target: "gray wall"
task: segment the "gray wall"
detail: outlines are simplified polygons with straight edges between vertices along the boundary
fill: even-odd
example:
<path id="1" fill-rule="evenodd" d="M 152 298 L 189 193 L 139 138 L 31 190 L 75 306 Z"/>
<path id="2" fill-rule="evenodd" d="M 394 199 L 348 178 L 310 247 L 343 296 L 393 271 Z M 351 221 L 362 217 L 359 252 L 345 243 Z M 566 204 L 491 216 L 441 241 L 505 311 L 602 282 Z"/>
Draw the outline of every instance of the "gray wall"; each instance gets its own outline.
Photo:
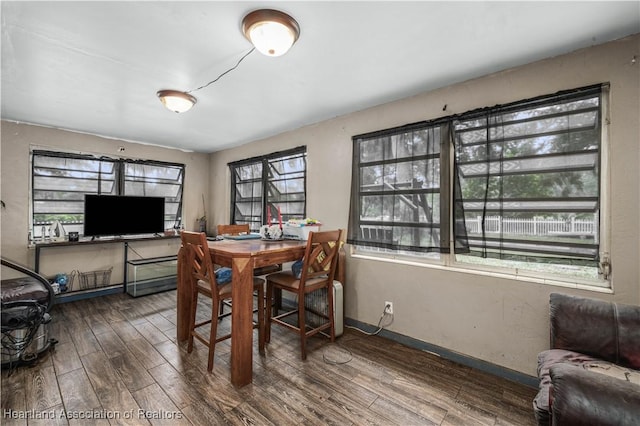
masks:
<path id="1" fill-rule="evenodd" d="M 611 254 L 613 269 L 613 292 L 595 292 L 575 285 L 561 286 L 496 275 L 481 275 L 432 267 L 385 262 L 348 257 L 345 295 L 345 313 L 347 317 L 369 324 L 377 324 L 385 300 L 394 302 L 395 319 L 389 330 L 529 375 L 535 375 L 537 351 L 548 348 L 548 300 L 550 292 L 562 292 L 630 303 L 640 303 L 639 269 L 640 265 L 639 205 L 640 115 L 639 101 L 640 63 L 631 60 L 639 56 L 640 36 L 636 36 L 552 58 L 340 117 L 211 155 L 210 166 L 212 178 L 210 190 L 212 224 L 229 222 L 229 181 L 228 162 L 302 145 L 308 146 L 308 215 L 321 220 L 326 228 L 347 228 L 351 171 L 352 136 L 363 133 L 551 93 L 558 91 L 604 82 L 611 83 L 610 110 L 611 208 Z"/>

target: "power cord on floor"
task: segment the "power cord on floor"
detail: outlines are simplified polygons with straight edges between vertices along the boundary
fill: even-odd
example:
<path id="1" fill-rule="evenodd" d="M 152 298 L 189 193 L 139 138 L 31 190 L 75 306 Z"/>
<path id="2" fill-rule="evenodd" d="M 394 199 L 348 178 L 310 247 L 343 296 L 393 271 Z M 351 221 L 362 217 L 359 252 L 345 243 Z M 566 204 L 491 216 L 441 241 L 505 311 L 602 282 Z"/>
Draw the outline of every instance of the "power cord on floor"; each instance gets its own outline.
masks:
<path id="1" fill-rule="evenodd" d="M 352 352 L 348 349 L 337 343 L 336 343 L 323 351 L 323 359 L 324 363 L 332 365 L 341 365 L 349 363 L 353 358 Z M 338 346 L 342 351 L 346 352 L 348 359 L 344 360 L 338 360 L 330 358 L 327 354 L 327 351 Z"/>
<path id="2" fill-rule="evenodd" d="M 340 365 L 349 363 L 353 358 L 352 352 L 348 349 L 341 345 L 337 343 L 334 345 L 332 345 L 323 352 L 323 360 L 326 364 L 335 365 Z M 373 332 L 368 332 L 357 327 L 345 325 L 346 328 L 352 329 L 369 336 L 373 336 L 378 334 L 386 327 L 392 324 L 394 318 L 393 314 L 387 312 L 387 308 L 386 305 L 378 322 L 377 326 L 377 330 Z M 334 360 L 327 356 L 327 351 L 335 346 L 339 347 L 345 352 L 349 358 L 343 361 Z M 390 321 L 384 325 L 382 324 L 384 319 L 390 317 Z"/>
<path id="3" fill-rule="evenodd" d="M 384 328 L 389 326 L 393 323 L 394 315 L 386 312 L 386 305 L 378 322 L 377 326 L 377 330 L 373 332 L 368 332 L 357 327 L 353 326 L 345 326 L 348 328 L 356 330 L 363 334 L 371 336 L 379 334 Z M 390 317 L 390 321 L 382 326 L 383 319 L 388 318 Z"/>

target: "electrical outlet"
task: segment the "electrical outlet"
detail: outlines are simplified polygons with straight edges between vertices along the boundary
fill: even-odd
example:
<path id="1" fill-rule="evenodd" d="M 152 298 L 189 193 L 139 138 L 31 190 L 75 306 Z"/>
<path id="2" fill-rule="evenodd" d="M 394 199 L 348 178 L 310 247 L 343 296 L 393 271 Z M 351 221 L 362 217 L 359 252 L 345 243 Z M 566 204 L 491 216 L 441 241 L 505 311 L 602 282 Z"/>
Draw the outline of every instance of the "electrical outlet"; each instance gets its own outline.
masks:
<path id="1" fill-rule="evenodd" d="M 385 305 L 384 312 L 385 314 L 389 314 L 393 315 L 393 303 L 388 301 L 385 301 Z"/>

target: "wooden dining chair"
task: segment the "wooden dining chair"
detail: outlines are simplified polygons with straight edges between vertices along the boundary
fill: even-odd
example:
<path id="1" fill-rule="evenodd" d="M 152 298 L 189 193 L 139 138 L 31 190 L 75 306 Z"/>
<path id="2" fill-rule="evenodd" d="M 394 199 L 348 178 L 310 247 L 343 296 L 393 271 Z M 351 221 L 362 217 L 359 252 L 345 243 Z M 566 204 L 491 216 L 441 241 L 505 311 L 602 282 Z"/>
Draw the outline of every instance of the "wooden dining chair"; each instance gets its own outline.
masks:
<path id="1" fill-rule="evenodd" d="M 266 332 L 266 342 L 270 342 L 271 327 L 272 323 L 283 326 L 298 333 L 300 337 L 301 360 L 306 360 L 306 339 L 323 331 L 330 339 L 332 343 L 335 339 L 333 280 L 335 276 L 342 233 L 342 229 L 333 231 L 310 232 L 307 243 L 300 276 L 294 275 L 293 271 L 285 271 L 267 275 Z M 272 307 L 275 290 L 287 291 L 297 295 L 298 308 L 279 314 L 277 307 L 272 317 Z M 322 288 L 327 288 L 327 301 L 328 305 L 327 314 L 316 311 L 305 305 L 305 295 Z M 312 326 L 306 323 L 305 315 L 307 311 L 324 318 L 326 322 L 318 326 Z M 295 314 L 299 317 L 296 324 L 284 319 Z"/>
<path id="2" fill-rule="evenodd" d="M 221 300 L 232 300 L 232 283 L 221 284 L 217 282 L 214 268 L 208 246 L 205 233 L 182 231 L 181 236 L 182 244 L 187 253 L 186 257 L 191 274 L 190 280 L 191 292 L 191 306 L 189 330 L 188 353 L 192 353 L 194 337 L 209 347 L 207 371 L 211 372 L 213 368 L 214 352 L 216 343 L 231 337 L 231 333 L 217 337 L 217 308 Z M 258 308 L 257 313 L 258 321 L 253 326 L 258 328 L 259 352 L 264 353 L 265 336 L 264 331 L 264 280 L 254 276 L 254 289 L 258 294 Z M 196 322 L 196 313 L 199 294 L 212 299 L 211 312 L 211 318 L 200 322 Z M 210 332 L 208 337 L 198 332 L 197 328 L 210 324 Z"/>
<path id="3" fill-rule="evenodd" d="M 220 236 L 229 235 L 233 235 L 250 234 L 250 224 L 218 224 L 217 227 L 217 235 Z"/>

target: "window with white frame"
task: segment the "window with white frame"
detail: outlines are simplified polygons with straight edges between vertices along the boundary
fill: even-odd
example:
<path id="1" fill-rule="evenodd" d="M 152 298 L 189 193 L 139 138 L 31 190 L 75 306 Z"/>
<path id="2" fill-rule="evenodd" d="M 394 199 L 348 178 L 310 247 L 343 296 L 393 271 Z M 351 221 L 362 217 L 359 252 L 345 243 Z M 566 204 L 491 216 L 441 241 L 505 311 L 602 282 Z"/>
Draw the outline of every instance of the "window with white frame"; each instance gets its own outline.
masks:
<path id="1" fill-rule="evenodd" d="M 431 251 L 447 253 L 446 263 L 462 267 L 507 271 L 530 276 L 544 275 L 584 279 L 606 286 L 606 270 L 608 266 L 607 241 L 602 238 L 603 225 L 601 192 L 603 135 L 602 122 L 606 85 L 598 85 L 469 112 L 435 121 L 354 137 L 354 171 L 352 186 L 349 240 L 359 251 L 366 247 L 381 247 L 394 253 L 411 252 L 415 255 Z M 439 129 L 442 149 L 429 151 L 431 156 L 440 156 L 426 167 L 416 166 L 424 153 L 407 150 L 422 138 L 415 135 L 425 129 Z M 440 177 L 440 191 L 425 178 L 425 173 Z M 439 205 L 439 220 L 427 214 L 425 207 Z M 427 203 L 421 202 L 416 192 L 431 190 Z M 397 161 L 408 164 L 401 175 L 396 166 Z M 418 238 L 419 232 L 409 233 L 410 229 L 421 229 L 426 238 Z M 450 233 L 451 247 L 442 238 Z M 408 214 L 413 209 L 419 211 L 417 215 Z M 440 246 L 435 245 L 439 233 Z M 443 164 L 451 162 L 450 170 Z"/>
<path id="2" fill-rule="evenodd" d="M 243 224 L 248 223 L 252 231 L 257 231 L 261 225 L 266 223 L 269 217 L 275 222 L 280 214 L 283 222 L 293 219 L 303 219 L 306 215 L 306 146 L 289 150 L 229 163 L 231 175 L 231 216 L 233 224 Z"/>
<path id="3" fill-rule="evenodd" d="M 181 164 L 142 160 L 118 159 L 81 154 L 40 150 L 32 150 L 31 237 L 41 239 L 43 230 L 56 221 L 60 222 L 67 232 L 74 231 L 82 234 L 84 218 L 84 194 L 147 196 L 165 197 L 165 228 L 179 227 L 181 219 L 182 190 L 185 166 Z"/>

